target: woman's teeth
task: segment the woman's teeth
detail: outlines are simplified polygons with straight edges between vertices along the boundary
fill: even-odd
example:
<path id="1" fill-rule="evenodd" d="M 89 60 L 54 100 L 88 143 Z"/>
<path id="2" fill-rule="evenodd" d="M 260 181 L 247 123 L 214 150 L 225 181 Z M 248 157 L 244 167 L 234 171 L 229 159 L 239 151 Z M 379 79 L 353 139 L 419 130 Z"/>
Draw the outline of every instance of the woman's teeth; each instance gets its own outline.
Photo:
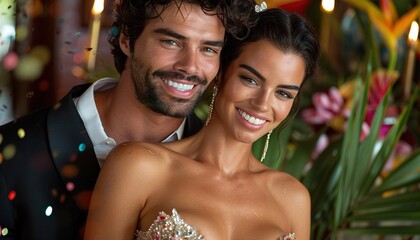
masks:
<path id="1" fill-rule="evenodd" d="M 240 114 L 244 119 L 252 124 L 256 125 L 260 125 L 266 122 L 266 120 L 261 119 L 253 117 L 254 116 L 251 116 L 243 111 L 239 109 L 238 110 Z"/>

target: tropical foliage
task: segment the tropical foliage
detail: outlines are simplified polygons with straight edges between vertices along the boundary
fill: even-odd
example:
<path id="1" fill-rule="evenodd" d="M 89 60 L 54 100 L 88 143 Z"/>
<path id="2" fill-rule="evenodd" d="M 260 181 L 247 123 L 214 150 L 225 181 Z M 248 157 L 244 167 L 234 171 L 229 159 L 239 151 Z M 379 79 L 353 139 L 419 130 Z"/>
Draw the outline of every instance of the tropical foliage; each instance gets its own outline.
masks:
<path id="1" fill-rule="evenodd" d="M 419 86 L 413 86 L 410 99 L 402 99 L 400 92 L 401 70 L 397 68 L 397 63 L 399 38 L 406 33 L 411 22 L 420 16 L 420 6 L 414 6 L 398 20 L 395 6 L 392 1 L 379 1 L 379 7 L 369 1 L 345 0 L 349 7 L 354 9 L 365 41 L 366 56 L 360 59 L 358 73 L 337 76 L 338 81 L 313 94 L 310 102 L 286 129 L 278 130 L 273 133 L 265 162 L 270 167 L 288 172 L 302 181 L 311 193 L 312 201 L 312 239 L 340 239 L 346 236 L 357 236 L 368 235 L 377 236 L 398 235 L 402 237 L 420 236 L 420 151 L 418 139 L 411 134 L 413 126 L 418 128 L 418 123 Z M 264 136 L 254 146 L 255 155 L 260 156 L 265 140 Z M 385 62 L 378 48 L 382 42 L 386 47 L 388 57 Z"/>

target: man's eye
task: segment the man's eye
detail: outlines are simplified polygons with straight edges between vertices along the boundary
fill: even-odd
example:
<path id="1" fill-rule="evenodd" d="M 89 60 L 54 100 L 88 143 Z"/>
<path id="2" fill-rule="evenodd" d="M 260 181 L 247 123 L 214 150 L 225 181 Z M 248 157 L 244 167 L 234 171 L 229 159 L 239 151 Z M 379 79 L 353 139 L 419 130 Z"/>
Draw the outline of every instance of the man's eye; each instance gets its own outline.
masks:
<path id="1" fill-rule="evenodd" d="M 175 41 L 167 39 L 163 40 L 160 41 L 168 45 L 174 46 L 178 45 L 177 44 Z"/>
<path id="2" fill-rule="evenodd" d="M 202 49 L 206 52 L 212 53 L 216 53 L 216 54 L 219 52 L 214 49 L 209 47 L 206 47 Z"/>

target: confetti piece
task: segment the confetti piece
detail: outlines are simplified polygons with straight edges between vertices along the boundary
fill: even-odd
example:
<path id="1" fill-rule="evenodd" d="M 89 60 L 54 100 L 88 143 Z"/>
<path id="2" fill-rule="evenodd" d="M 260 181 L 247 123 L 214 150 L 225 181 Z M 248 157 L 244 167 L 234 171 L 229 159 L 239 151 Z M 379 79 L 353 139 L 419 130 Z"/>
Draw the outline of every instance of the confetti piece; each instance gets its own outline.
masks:
<path id="1" fill-rule="evenodd" d="M 82 64 L 85 59 L 85 57 L 84 53 L 77 53 L 73 55 L 73 62 L 76 64 Z"/>
<path id="2" fill-rule="evenodd" d="M 38 87 L 40 91 L 44 91 L 44 92 L 48 90 L 49 86 L 50 85 L 48 81 L 44 79 L 45 80 L 40 81 L 39 85 L 38 86 Z"/>
<path id="3" fill-rule="evenodd" d="M 3 150 L 3 156 L 5 160 L 9 160 L 15 156 L 16 152 L 16 146 L 13 144 L 9 144 L 5 146 Z"/>
<path id="4" fill-rule="evenodd" d="M 43 65 L 45 65 L 49 62 L 51 57 L 50 50 L 45 46 L 37 45 L 39 46 L 35 46 L 31 51 L 30 54 L 40 60 Z"/>
<path id="5" fill-rule="evenodd" d="M 69 157 L 70 162 L 74 162 L 77 158 L 78 154 L 77 153 L 73 153 L 70 157 L 70 159 Z"/>
<path id="6" fill-rule="evenodd" d="M 24 81 L 33 81 L 38 78 L 41 74 L 43 69 L 43 62 L 39 59 L 36 57 L 31 55 L 27 55 L 27 56 L 22 57 L 17 66 L 15 69 L 14 74 L 17 79 Z"/>
<path id="7" fill-rule="evenodd" d="M 10 71 L 16 68 L 17 64 L 18 64 L 19 58 L 17 54 L 13 52 L 10 52 L 4 57 L 3 62 L 3 66 L 6 70 Z"/>
<path id="8" fill-rule="evenodd" d="M 8 228 L 5 228 L 1 229 L 1 236 L 5 236 L 8 235 Z"/>
<path id="9" fill-rule="evenodd" d="M 9 200 L 12 201 L 15 199 L 16 195 L 16 191 L 13 190 L 9 192 L 8 197 Z"/>
<path id="10" fill-rule="evenodd" d="M 54 197 L 57 197 L 58 196 L 58 192 L 57 189 L 53 188 L 51 191 L 51 195 Z"/>
<path id="11" fill-rule="evenodd" d="M 25 41 L 23 40 L 27 39 L 28 35 L 28 30 L 26 25 L 19 25 L 16 29 L 16 39 L 19 43 L 19 41 Z"/>
<path id="12" fill-rule="evenodd" d="M 59 199 L 60 203 L 64 203 L 66 199 L 65 193 L 64 195 L 63 193 L 60 197 L 60 201 Z"/>
<path id="13" fill-rule="evenodd" d="M 118 27 L 114 26 L 110 29 L 110 35 L 114 37 L 119 35 L 120 32 Z"/>
<path id="14" fill-rule="evenodd" d="M 71 192 L 72 191 L 73 191 L 75 187 L 74 183 L 70 182 L 69 181 L 66 185 L 67 190 Z"/>
<path id="15" fill-rule="evenodd" d="M 32 91 L 30 91 L 26 93 L 26 98 L 32 98 L 34 96 L 34 92 Z"/>
<path id="16" fill-rule="evenodd" d="M 61 169 L 61 171 L 62 175 L 68 178 L 73 178 L 77 176 L 79 172 L 78 168 L 75 165 L 69 164 L 65 166 Z"/>
<path id="17" fill-rule="evenodd" d="M 86 150 L 86 145 L 83 143 L 81 143 L 78 148 L 79 151 L 82 152 Z"/>
<path id="18" fill-rule="evenodd" d="M 18 137 L 22 139 L 25 137 L 25 130 L 21 128 L 17 131 L 17 133 Z"/>
<path id="19" fill-rule="evenodd" d="M 45 215 L 47 216 L 51 216 L 53 209 L 51 206 L 48 206 L 45 211 Z"/>
<path id="20" fill-rule="evenodd" d="M 57 103 L 53 106 L 54 111 L 55 110 L 57 110 L 61 107 L 61 103 L 59 102 Z"/>
<path id="21" fill-rule="evenodd" d="M 85 70 L 79 66 L 74 66 L 72 69 L 72 74 L 77 77 L 84 76 L 85 74 Z"/>

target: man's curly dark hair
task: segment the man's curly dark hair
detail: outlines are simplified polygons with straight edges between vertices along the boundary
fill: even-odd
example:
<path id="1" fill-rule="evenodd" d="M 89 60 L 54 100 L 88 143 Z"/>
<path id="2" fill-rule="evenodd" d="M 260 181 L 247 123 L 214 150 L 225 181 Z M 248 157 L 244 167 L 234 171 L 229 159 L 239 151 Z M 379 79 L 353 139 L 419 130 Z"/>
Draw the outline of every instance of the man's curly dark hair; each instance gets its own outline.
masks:
<path id="1" fill-rule="evenodd" d="M 114 57 L 114 62 L 116 69 L 120 74 L 123 71 L 127 57 L 122 51 L 119 44 L 119 38 L 121 33 L 128 37 L 130 46 L 130 51 L 133 52 L 135 42 L 144 29 L 146 23 L 148 19 L 158 18 L 162 13 L 175 0 L 121 0 L 120 3 L 115 4 L 114 9 L 114 20 L 108 40 L 111 45 L 111 52 Z M 246 37 L 250 28 L 256 24 L 256 14 L 254 10 L 255 4 L 254 0 L 177 0 L 176 3 L 179 8 L 184 3 L 199 5 L 205 14 L 212 15 L 216 15 L 222 22 L 225 28 L 226 33 L 239 39 Z"/>

